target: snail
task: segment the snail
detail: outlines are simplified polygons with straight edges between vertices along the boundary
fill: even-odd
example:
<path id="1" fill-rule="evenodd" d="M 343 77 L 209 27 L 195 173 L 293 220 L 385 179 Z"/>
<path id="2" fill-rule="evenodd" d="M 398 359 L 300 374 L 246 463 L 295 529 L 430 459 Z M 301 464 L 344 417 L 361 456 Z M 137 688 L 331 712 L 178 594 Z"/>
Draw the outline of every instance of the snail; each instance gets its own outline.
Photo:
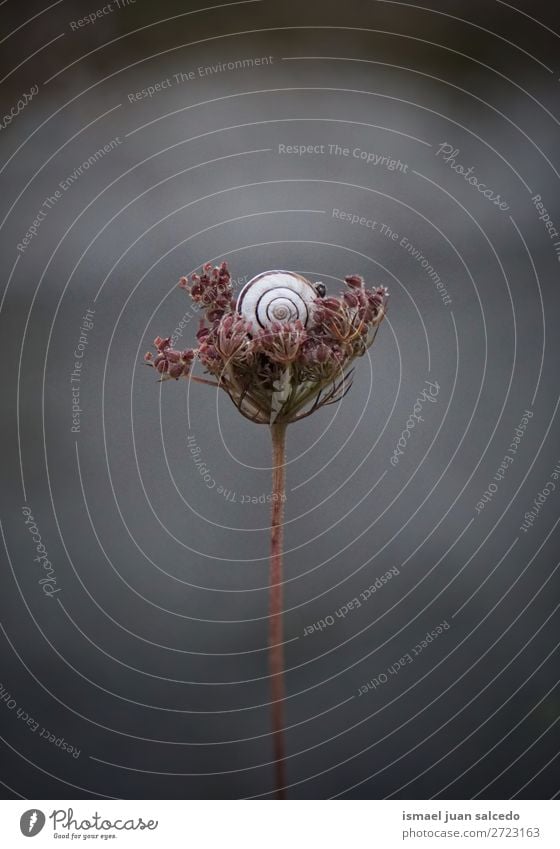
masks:
<path id="1" fill-rule="evenodd" d="M 326 290 L 323 283 L 312 284 L 309 280 L 294 272 L 275 270 L 261 273 L 248 281 L 241 291 L 237 301 L 237 311 L 255 326 L 266 327 L 273 322 L 285 323 L 300 320 L 305 327 L 310 317 L 311 308 L 316 299 L 324 297 Z"/>

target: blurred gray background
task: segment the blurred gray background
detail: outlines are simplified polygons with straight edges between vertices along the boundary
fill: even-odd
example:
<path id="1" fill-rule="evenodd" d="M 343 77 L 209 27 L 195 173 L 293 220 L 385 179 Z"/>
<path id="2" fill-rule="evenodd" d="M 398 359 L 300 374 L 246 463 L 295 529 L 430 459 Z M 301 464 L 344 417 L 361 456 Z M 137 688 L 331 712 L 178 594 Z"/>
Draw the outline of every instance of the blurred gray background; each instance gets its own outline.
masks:
<path id="1" fill-rule="evenodd" d="M 177 346 L 193 346 L 199 317 L 176 281 L 208 261 L 227 260 L 237 286 L 267 268 L 289 268 L 338 291 L 345 274 L 356 273 L 391 290 L 390 311 L 369 356 L 357 362 L 354 386 L 343 402 L 289 428 L 285 584 L 287 768 L 290 798 L 549 798 L 558 792 L 558 486 L 551 488 L 558 453 L 558 301 L 560 232 L 558 95 L 560 15 L 550 4 L 484 2 L 276 2 L 265 0 L 200 7 L 177 2 L 19 4 L 8 0 L 0 7 L 2 100 L 0 124 L 2 291 L 0 344 L 3 350 L 1 676 L 2 787 L 5 797 L 264 798 L 273 791 L 267 668 L 269 433 L 241 418 L 227 397 L 197 384 L 158 384 L 141 359 L 154 337 L 179 331 Z M 23 506 L 32 514 L 56 579 L 47 598 Z M 435 402 L 422 402 L 422 420 L 401 437 L 427 380 L 438 387 Z M 71 380 L 85 312 L 92 310 L 78 383 Z M 397 574 L 359 606 L 344 607 L 396 566 Z M 528 423 L 504 472 L 498 473 L 526 410 Z M 204 481 L 187 447 L 190 434 L 208 470 Z M 72 431 L 72 388 L 79 388 L 80 432 Z M 486 197 L 452 165 L 461 165 L 493 192 Z M 375 228 L 341 219 L 335 209 L 376 222 Z M 389 463 L 400 437 L 407 442 L 397 465 Z M 450 626 L 422 646 L 422 638 L 445 622 Z M 287 146 L 315 146 L 302 155 L 283 152 Z"/>

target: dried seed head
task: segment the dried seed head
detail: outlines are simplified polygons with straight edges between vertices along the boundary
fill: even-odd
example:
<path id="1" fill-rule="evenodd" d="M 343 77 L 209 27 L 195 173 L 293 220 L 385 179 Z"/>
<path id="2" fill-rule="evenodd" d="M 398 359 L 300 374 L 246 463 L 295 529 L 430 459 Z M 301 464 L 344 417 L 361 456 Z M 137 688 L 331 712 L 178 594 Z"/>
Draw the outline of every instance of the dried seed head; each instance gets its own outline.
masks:
<path id="1" fill-rule="evenodd" d="M 158 352 L 155 357 L 151 352 L 147 352 L 144 356 L 144 361 L 149 365 L 155 368 L 160 374 L 162 379 L 178 379 L 181 377 L 189 377 L 191 366 L 195 356 L 195 351 L 192 349 L 187 349 L 181 352 L 173 349 L 169 346 L 170 341 L 170 337 L 164 338 L 156 337 L 154 344 Z"/>
<path id="2" fill-rule="evenodd" d="M 349 388 L 349 370 L 353 360 L 364 353 L 372 342 L 386 311 L 388 292 L 385 288 L 368 289 L 362 277 L 354 274 L 345 278 L 347 289 L 338 297 L 326 297 L 299 275 L 288 272 L 274 272 L 283 275 L 281 293 L 288 306 L 303 295 L 305 322 L 299 316 L 294 320 L 291 313 L 279 319 L 271 314 L 264 323 L 249 321 L 240 306 L 247 296 L 247 286 L 238 302 L 233 296 L 229 270 L 225 262 L 218 266 L 205 263 L 200 274 L 180 278 L 179 285 L 204 312 L 197 334 L 198 348 L 177 351 L 170 347 L 171 337 L 158 337 L 153 341 L 157 354 L 147 353 L 144 360 L 159 372 L 161 379 L 176 379 L 189 376 L 195 357 L 205 371 L 217 378 L 218 386 L 226 391 L 242 414 L 258 423 L 289 422 L 300 419 L 322 406 L 338 401 Z M 267 275 L 260 275 L 255 281 L 260 283 Z M 290 290 L 292 284 L 294 288 L 292 301 Z"/>
<path id="3" fill-rule="evenodd" d="M 254 350 L 263 354 L 274 362 L 287 364 L 295 360 L 302 345 L 307 337 L 306 332 L 301 321 L 297 319 L 295 322 L 289 323 L 272 322 L 268 328 L 260 330 L 256 335 L 254 341 Z"/>

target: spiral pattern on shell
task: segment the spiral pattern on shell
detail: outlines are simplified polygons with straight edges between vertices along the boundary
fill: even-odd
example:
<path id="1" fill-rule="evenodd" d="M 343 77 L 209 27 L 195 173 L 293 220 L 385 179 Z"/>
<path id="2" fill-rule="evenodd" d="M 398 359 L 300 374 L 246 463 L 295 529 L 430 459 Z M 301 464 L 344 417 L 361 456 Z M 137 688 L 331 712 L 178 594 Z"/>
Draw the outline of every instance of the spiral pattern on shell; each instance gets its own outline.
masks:
<path id="1" fill-rule="evenodd" d="M 237 303 L 237 310 L 246 320 L 252 322 L 253 326 L 262 328 L 269 327 L 273 322 L 286 323 L 300 320 L 305 327 L 309 320 L 312 305 L 319 295 L 312 283 L 302 276 L 293 272 L 285 271 L 267 271 L 251 279 L 240 292 Z"/>

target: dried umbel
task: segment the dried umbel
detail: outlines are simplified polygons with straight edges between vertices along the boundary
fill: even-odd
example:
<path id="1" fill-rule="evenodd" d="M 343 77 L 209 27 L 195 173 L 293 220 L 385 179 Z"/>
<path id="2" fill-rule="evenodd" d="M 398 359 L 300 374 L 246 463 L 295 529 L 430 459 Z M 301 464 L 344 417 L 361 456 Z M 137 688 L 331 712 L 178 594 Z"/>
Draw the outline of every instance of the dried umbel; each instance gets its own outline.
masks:
<path id="1" fill-rule="evenodd" d="M 176 351 L 170 347 L 171 337 L 163 338 L 157 336 L 153 343 L 158 352 L 155 357 L 150 351 L 145 354 L 145 362 L 155 368 L 162 375 L 162 379 L 178 379 L 181 377 L 188 377 L 190 373 L 191 365 L 194 359 L 195 353 L 192 349 L 188 349 L 182 352 Z"/>
<path id="2" fill-rule="evenodd" d="M 220 266 L 204 265 L 201 274 L 181 278 L 180 284 L 204 313 L 197 335 L 198 347 L 181 351 L 172 349 L 170 337 L 155 339 L 156 354 L 147 353 L 144 360 L 159 372 L 162 380 L 186 378 L 225 390 L 242 414 L 253 422 L 270 425 L 273 454 L 272 479 L 269 634 L 272 727 L 277 798 L 284 798 L 286 787 L 283 708 L 284 692 L 282 559 L 283 553 L 283 512 L 285 497 L 285 442 L 287 425 L 305 417 L 317 409 L 340 400 L 350 387 L 353 361 L 364 354 L 372 343 L 386 311 L 388 294 L 385 288 L 367 288 L 362 278 L 356 275 L 345 277 L 346 289 L 339 297 L 326 297 L 325 286 L 288 271 L 269 271 L 254 277 L 242 290 L 238 299 L 234 299 L 228 267 L 224 261 Z M 212 380 L 195 376 L 191 372 L 197 360 Z"/>
<path id="3" fill-rule="evenodd" d="M 317 409 L 340 400 L 350 387 L 352 361 L 366 352 L 374 339 L 387 308 L 387 290 L 382 287 L 368 289 L 361 277 L 354 275 L 345 278 L 347 289 L 338 297 L 324 297 L 324 285 L 312 283 L 300 275 L 285 271 L 269 271 L 254 277 L 242 290 L 238 299 L 234 299 L 228 267 L 224 261 L 220 266 L 204 265 L 201 274 L 181 278 L 180 284 L 204 313 L 197 335 L 198 348 L 181 351 L 171 349 L 169 337 L 155 339 L 156 355 L 146 354 L 146 362 L 156 368 L 164 379 L 192 378 L 191 369 L 196 358 L 205 372 L 215 378 L 215 385 L 226 392 L 243 415 L 258 424 L 287 423 L 298 421 Z"/>

